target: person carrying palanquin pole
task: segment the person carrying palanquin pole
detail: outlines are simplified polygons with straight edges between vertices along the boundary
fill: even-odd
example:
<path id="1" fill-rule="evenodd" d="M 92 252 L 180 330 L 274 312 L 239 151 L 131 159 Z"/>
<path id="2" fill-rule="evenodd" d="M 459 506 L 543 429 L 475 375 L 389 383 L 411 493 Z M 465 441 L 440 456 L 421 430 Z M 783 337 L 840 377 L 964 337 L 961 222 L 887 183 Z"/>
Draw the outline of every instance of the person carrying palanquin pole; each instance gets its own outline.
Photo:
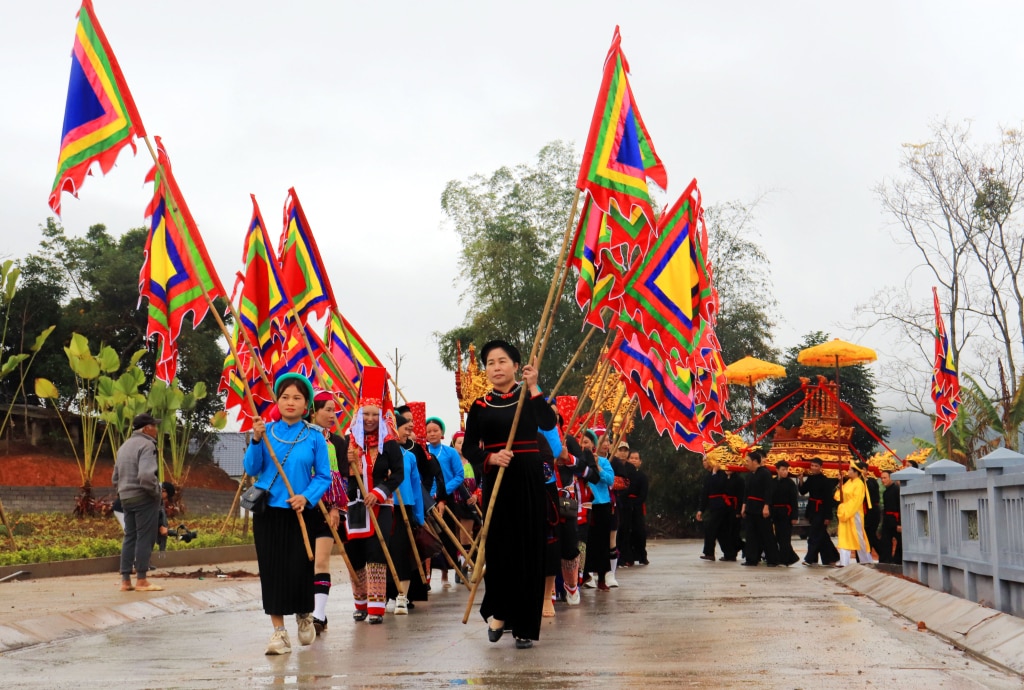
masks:
<path id="1" fill-rule="evenodd" d="M 839 502 L 837 513 L 839 524 L 838 532 L 839 566 L 843 567 L 850 564 L 852 552 L 856 552 L 859 562 L 864 564 L 873 562 L 870 552 L 870 546 L 865 529 L 865 514 L 871 507 L 864 478 L 867 468 L 866 464 L 851 462 L 845 482 L 834 494 L 834 499 Z"/>
<path id="2" fill-rule="evenodd" d="M 748 469 L 751 473 L 742 512 L 745 523 L 744 566 L 758 566 L 762 551 L 769 567 L 778 567 L 780 558 L 771 520 L 772 490 L 772 473 L 761 464 L 766 454 L 759 449 L 753 449 L 747 455 Z"/>
<path id="3" fill-rule="evenodd" d="M 698 522 L 703 522 L 705 531 L 703 552 L 700 557 L 703 560 L 715 561 L 715 541 L 721 546 L 723 552 L 722 561 L 736 561 L 736 555 L 734 540 L 728 530 L 730 513 L 734 510 L 729 503 L 727 491 L 728 478 L 725 471 L 721 469 L 717 461 L 706 456 L 702 462 L 707 473 L 705 477 L 696 518 Z"/>
<path id="4" fill-rule="evenodd" d="M 488 622 L 488 639 L 497 643 L 506 628 L 511 628 L 518 649 L 529 648 L 539 638 L 544 592 L 544 528 L 546 495 L 543 470 L 537 442 L 538 429 L 552 429 L 556 423 L 556 417 L 544 398 L 538 383 L 538 370 L 530 363 L 522 368 L 522 382 L 515 381 L 521 362 L 520 352 L 508 342 L 494 339 L 481 349 L 481 356 L 492 391 L 472 404 L 467 417 L 463 453 L 470 462 L 483 462 L 483 499 L 485 507 L 492 512 L 485 544 L 485 593 L 480 609 L 481 616 Z M 530 395 L 523 404 L 510 451 L 505 448 L 511 432 L 523 385 Z M 494 484 L 500 467 L 505 467 L 500 492 L 494 495 Z"/>
<path id="5" fill-rule="evenodd" d="M 359 404 L 348 432 L 348 454 L 349 470 L 346 550 L 356 574 L 351 586 L 356 607 L 352 618 L 357 622 L 367 619 L 370 624 L 381 624 L 385 613 L 387 564 L 385 553 L 369 511 L 373 511 L 385 544 L 391 533 L 393 522 L 393 494 L 404 480 L 404 458 L 394 430 L 394 417 L 387 389 L 387 371 L 381 367 L 363 367 Z"/>
<path id="6" fill-rule="evenodd" d="M 807 542 L 807 551 L 803 560 L 804 565 L 815 566 L 820 558 L 823 565 L 832 566 L 839 560 L 839 554 L 827 531 L 833 512 L 833 494 L 835 482 L 822 473 L 823 461 L 818 456 L 810 459 L 805 473 L 800 476 L 798 489 L 800 493 L 808 495 L 808 502 L 805 511 L 805 515 L 809 523 Z"/>
<path id="7" fill-rule="evenodd" d="M 776 463 L 777 475 L 773 481 L 772 520 L 780 557 L 780 562 L 788 567 L 798 562 L 800 558 L 795 552 L 791 544 L 792 528 L 798 517 L 798 493 L 797 486 L 789 476 L 790 465 L 787 461 L 783 460 Z"/>

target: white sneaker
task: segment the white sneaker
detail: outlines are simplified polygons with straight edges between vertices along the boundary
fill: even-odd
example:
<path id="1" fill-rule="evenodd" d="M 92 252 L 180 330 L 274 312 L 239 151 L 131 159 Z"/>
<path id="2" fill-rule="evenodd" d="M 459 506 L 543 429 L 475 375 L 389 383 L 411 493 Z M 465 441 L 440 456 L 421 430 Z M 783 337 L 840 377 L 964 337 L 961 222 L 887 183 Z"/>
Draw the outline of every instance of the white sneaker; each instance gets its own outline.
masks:
<path id="1" fill-rule="evenodd" d="M 291 653 L 291 647 L 287 631 L 281 630 L 275 630 L 265 651 L 265 655 L 281 655 Z"/>
<path id="2" fill-rule="evenodd" d="M 610 572 L 606 574 L 605 584 L 610 588 L 616 588 L 620 586 L 616 579 L 614 573 Z"/>
<path id="3" fill-rule="evenodd" d="M 316 632 L 313 622 L 313 618 L 311 612 L 306 614 L 295 614 L 298 629 L 297 632 L 297 640 L 299 644 L 304 646 L 312 644 L 316 637 Z"/>
<path id="4" fill-rule="evenodd" d="M 399 595 L 396 601 L 393 611 L 394 615 L 408 615 L 408 601 L 407 597 L 403 595 Z"/>
<path id="5" fill-rule="evenodd" d="M 579 605 L 581 600 L 579 588 L 574 592 L 570 593 L 566 591 L 566 601 L 567 605 L 572 606 Z"/>
<path id="6" fill-rule="evenodd" d="M 583 582 L 582 587 L 593 589 L 595 589 L 597 585 L 597 577 L 593 574 L 588 574 L 591 576 Z"/>
<path id="7" fill-rule="evenodd" d="M 395 613 L 396 609 L 396 602 L 392 599 L 387 599 L 385 606 L 385 613 Z"/>

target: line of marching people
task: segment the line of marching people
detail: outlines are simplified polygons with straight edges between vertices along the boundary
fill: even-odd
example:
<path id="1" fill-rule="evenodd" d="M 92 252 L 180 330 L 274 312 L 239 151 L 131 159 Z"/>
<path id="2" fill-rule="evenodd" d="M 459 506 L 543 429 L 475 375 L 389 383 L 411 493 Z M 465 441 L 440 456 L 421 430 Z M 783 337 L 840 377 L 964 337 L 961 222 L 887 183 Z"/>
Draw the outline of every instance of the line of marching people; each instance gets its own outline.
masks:
<path id="1" fill-rule="evenodd" d="M 356 623 L 382 624 L 388 612 L 405 616 L 429 595 L 433 570 L 440 570 L 440 583 L 433 579 L 434 590 L 468 584 L 480 550 L 484 550 L 484 596 L 480 608 L 491 643 L 511 631 L 518 649 L 530 648 L 539 637 L 541 618 L 555 616 L 555 601 L 577 606 L 584 586 L 606 593 L 617 586 L 616 568 L 647 565 L 645 510 L 648 486 L 639 451 L 622 443 L 611 456 L 608 440 L 588 430 L 577 439 L 563 433 L 555 407 L 540 392 L 536 367 L 521 364 L 518 351 L 506 341 L 493 341 L 480 350 L 493 391 L 476 401 L 468 413 L 465 431 L 455 433 L 448 444 L 443 420 L 427 418 L 423 444 L 413 435 L 412 412 L 407 406 L 392 410 L 383 368 L 364 367 L 357 409 L 344 436 L 332 431 L 337 421 L 335 395 L 314 389 L 309 379 L 295 372 L 281 375 L 274 383 L 276 410 L 273 422 L 255 418 L 243 466 L 262 494 L 253 509 L 253 527 L 264 606 L 274 629 L 265 654 L 289 654 L 292 645 L 283 618 L 295 615 L 298 644 L 309 645 L 328 628 L 328 602 L 332 584 L 330 558 L 336 542 L 343 541 L 343 555 L 350 577 Z M 509 449 L 513 418 L 524 390 L 521 416 Z M 494 509 L 486 535 L 479 535 L 490 503 Z M 312 547 L 313 559 L 307 557 L 304 534 Z"/>
<path id="2" fill-rule="evenodd" d="M 721 561 L 736 561 L 742 553 L 744 566 L 758 566 L 763 559 L 769 567 L 789 566 L 801 561 L 792 546 L 792 530 L 798 519 L 798 493 L 808 495 L 805 516 L 808 522 L 807 551 L 801 562 L 808 566 L 845 567 L 855 557 L 859 563 L 873 563 L 877 554 L 880 562 L 902 563 L 899 485 L 891 480 L 889 471 L 880 473 L 885 495 L 880 495 L 878 485 L 863 462 L 852 462 L 841 486 L 822 472 L 823 460 L 811 457 L 806 471 L 795 483 L 789 475 L 790 464 L 783 460 L 775 464 L 776 476 L 764 465 L 765 453 L 757 448 L 746 454 L 747 474 L 721 468 L 713 459 L 704 459 L 706 474 L 696 519 L 704 524 L 705 541 L 700 559 L 715 561 L 716 542 L 722 551 Z M 833 515 L 838 521 L 838 550 L 828 534 Z"/>

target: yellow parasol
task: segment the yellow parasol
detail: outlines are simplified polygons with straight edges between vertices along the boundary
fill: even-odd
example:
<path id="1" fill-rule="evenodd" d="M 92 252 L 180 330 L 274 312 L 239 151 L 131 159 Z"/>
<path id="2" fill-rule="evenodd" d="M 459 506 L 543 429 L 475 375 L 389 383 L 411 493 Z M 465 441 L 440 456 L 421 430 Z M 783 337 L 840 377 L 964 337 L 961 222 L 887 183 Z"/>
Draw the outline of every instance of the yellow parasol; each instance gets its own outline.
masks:
<path id="1" fill-rule="evenodd" d="M 850 366 L 877 361 L 877 356 L 874 350 L 835 338 L 831 341 L 807 348 L 799 352 L 797 360 L 800 364 L 817 367 L 833 367 Z"/>
<path id="2" fill-rule="evenodd" d="M 806 366 L 823 367 L 835 367 L 836 395 L 838 401 L 840 388 L 839 377 L 839 368 L 845 366 L 853 366 L 877 361 L 877 355 L 874 350 L 835 338 L 831 341 L 807 348 L 799 352 L 797 362 Z M 839 488 L 841 498 L 843 495 L 843 478 L 840 470 Z"/>
<path id="3" fill-rule="evenodd" d="M 877 360 L 877 355 L 874 350 L 841 340 L 837 338 L 827 342 L 801 350 L 798 355 L 797 362 L 806 366 L 819 367 L 835 367 L 837 391 L 839 386 L 839 368 L 843 367 L 869 363 Z"/>
<path id="4" fill-rule="evenodd" d="M 751 356 L 747 356 L 725 367 L 724 374 L 728 383 L 746 386 L 750 389 L 751 420 L 755 418 L 754 403 L 754 388 L 758 382 L 772 378 L 783 378 L 787 375 L 783 366 L 769 362 Z M 756 438 L 756 421 L 753 421 L 753 432 Z"/>

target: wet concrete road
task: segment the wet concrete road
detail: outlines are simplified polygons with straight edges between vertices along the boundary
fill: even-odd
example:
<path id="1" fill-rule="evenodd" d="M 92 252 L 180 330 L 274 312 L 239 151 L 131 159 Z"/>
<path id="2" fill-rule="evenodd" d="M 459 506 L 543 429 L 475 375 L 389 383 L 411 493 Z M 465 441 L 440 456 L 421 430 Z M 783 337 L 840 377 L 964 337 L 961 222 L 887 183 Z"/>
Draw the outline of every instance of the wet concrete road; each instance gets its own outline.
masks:
<path id="1" fill-rule="evenodd" d="M 384 625 L 353 624 L 347 583 L 335 587 L 329 607 L 330 629 L 310 647 L 297 646 L 294 621 L 287 621 L 294 652 L 281 658 L 262 655 L 272 627 L 257 601 L 199 613 L 171 615 L 0 655 L 0 686 L 6 688 L 177 687 L 200 688 L 241 688 L 269 686 L 362 688 L 435 688 L 465 685 L 511 688 L 755 687 L 764 688 L 1021 688 L 1022 678 L 989 667 L 898 616 L 827 578 L 825 569 L 748 568 L 729 563 L 700 561 L 697 541 L 653 542 L 650 567 L 619 570 L 620 587 L 607 594 L 585 589 L 581 607 L 558 606 L 555 619 L 545 619 L 540 641 L 530 650 L 516 650 L 510 635 L 491 645 L 476 611 L 467 626 L 460 623 L 467 595 L 463 587 L 436 592 L 407 617 L 388 616 Z"/>

